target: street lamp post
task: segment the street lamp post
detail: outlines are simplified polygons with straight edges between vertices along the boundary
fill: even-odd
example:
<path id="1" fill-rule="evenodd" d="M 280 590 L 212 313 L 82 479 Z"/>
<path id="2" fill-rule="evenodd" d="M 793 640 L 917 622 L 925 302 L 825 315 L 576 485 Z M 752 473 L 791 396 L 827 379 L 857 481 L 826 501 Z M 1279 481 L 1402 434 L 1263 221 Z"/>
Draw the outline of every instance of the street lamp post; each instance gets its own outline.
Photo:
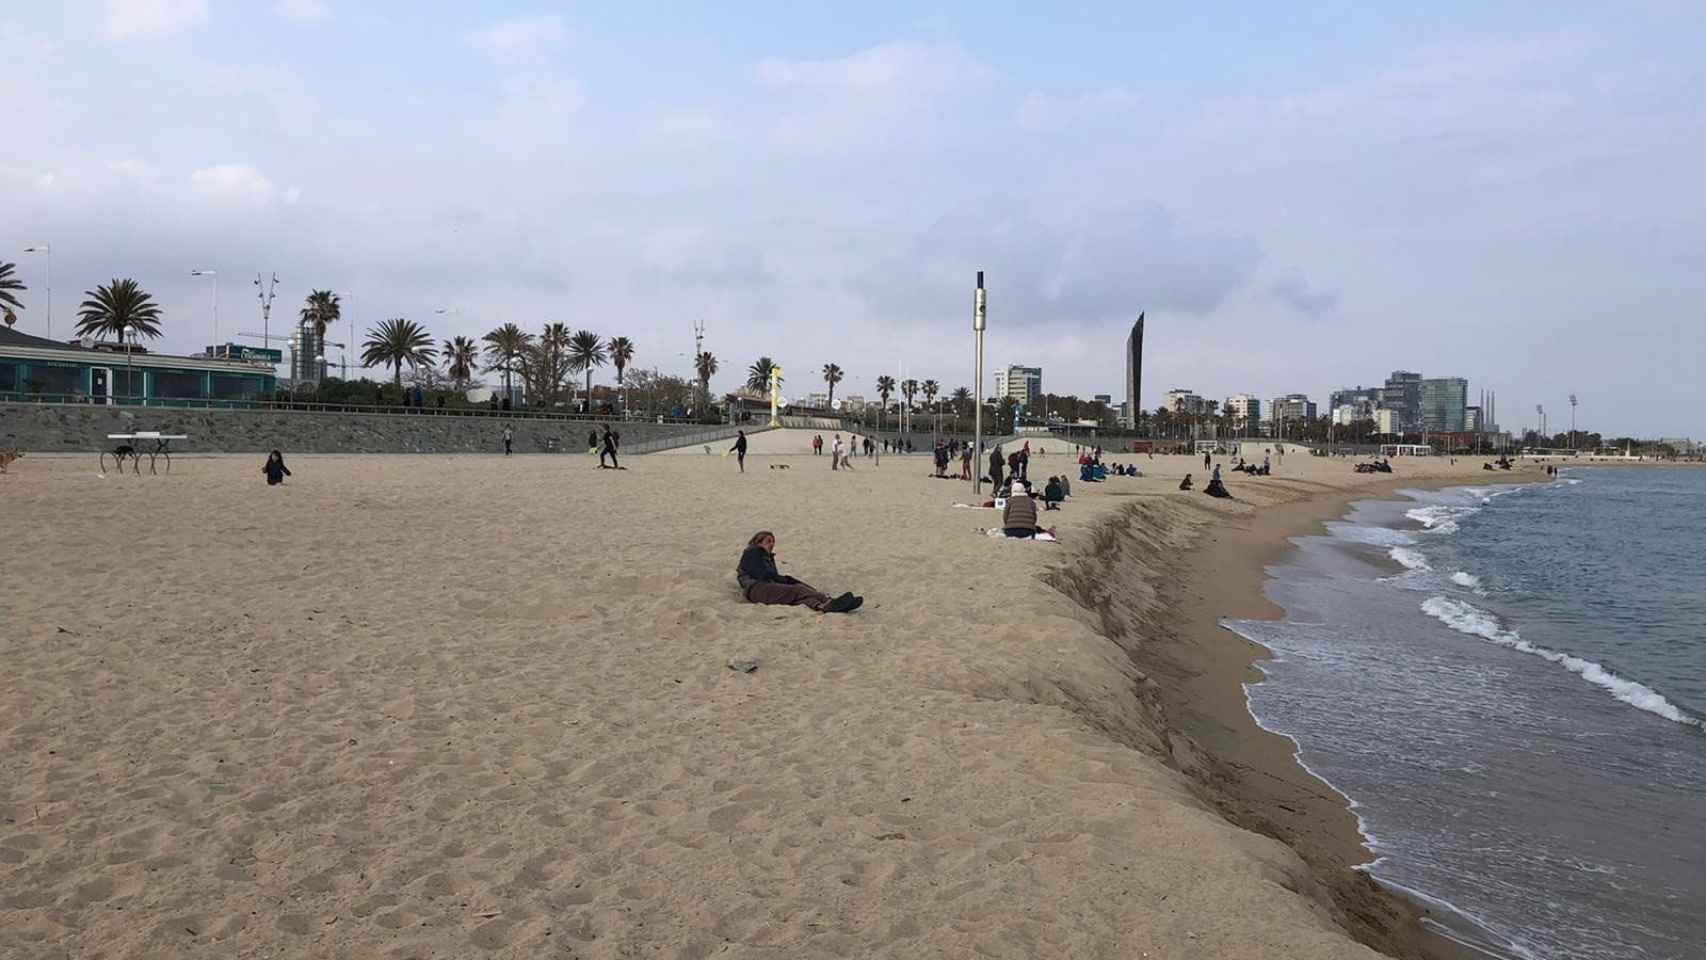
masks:
<path id="1" fill-rule="evenodd" d="M 218 294 L 219 288 L 217 271 L 211 270 L 191 270 L 191 277 L 209 277 L 213 279 L 212 308 L 212 322 L 213 338 L 212 343 L 216 348 L 219 343 L 218 300 Z"/>
<path id="2" fill-rule="evenodd" d="M 23 252 L 30 253 L 44 253 L 46 258 L 46 278 L 45 287 L 46 303 L 45 316 L 48 340 L 52 338 L 52 248 L 51 243 L 43 242 L 25 247 Z"/>
<path id="3" fill-rule="evenodd" d="M 978 271 L 974 296 L 973 326 L 975 343 L 974 376 L 975 391 L 974 404 L 974 467 L 973 471 L 974 495 L 981 493 L 982 447 L 982 375 L 984 356 L 984 334 L 986 326 L 986 299 L 983 271 Z"/>
<path id="4" fill-rule="evenodd" d="M 127 393 L 134 395 L 134 377 L 131 348 L 132 342 L 132 336 L 135 326 L 127 323 L 121 327 L 121 334 L 124 338 L 126 350 Z"/>
<path id="5" fill-rule="evenodd" d="M 345 347 L 343 366 L 344 370 L 344 379 L 348 381 L 348 353 L 355 343 L 354 328 L 355 324 L 353 306 L 349 318 L 349 332 L 348 343 Z M 345 291 L 337 293 L 342 301 L 353 305 L 354 296 L 352 292 Z M 340 311 L 343 306 L 340 302 Z"/>

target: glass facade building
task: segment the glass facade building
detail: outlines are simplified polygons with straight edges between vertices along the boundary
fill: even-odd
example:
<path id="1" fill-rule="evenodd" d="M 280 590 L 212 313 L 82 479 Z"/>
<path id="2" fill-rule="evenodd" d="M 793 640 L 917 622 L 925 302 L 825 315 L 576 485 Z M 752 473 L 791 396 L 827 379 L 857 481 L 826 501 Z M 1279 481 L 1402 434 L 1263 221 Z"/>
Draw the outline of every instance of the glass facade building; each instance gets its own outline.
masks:
<path id="1" fill-rule="evenodd" d="M 1467 380 L 1463 378 L 1431 378 L 1418 381 L 1418 429 L 1428 432 L 1442 432 L 1458 433 L 1466 431 Z"/>
<path id="2" fill-rule="evenodd" d="M 55 341 L 0 329 L 0 400 L 71 403 L 172 405 L 193 402 L 234 403 L 264 399 L 274 391 L 277 378 L 269 365 L 201 357 L 177 357 L 101 345 L 92 347 Z"/>

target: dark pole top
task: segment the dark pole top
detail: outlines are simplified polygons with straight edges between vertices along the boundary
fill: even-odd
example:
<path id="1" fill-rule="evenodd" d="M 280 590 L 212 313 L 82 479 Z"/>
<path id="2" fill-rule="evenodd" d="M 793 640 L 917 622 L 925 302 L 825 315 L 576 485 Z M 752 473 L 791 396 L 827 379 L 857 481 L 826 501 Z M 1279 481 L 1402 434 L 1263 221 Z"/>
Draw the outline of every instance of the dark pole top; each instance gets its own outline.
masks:
<path id="1" fill-rule="evenodd" d="M 977 288 L 982 289 L 984 285 L 984 272 L 980 270 L 977 273 Z"/>

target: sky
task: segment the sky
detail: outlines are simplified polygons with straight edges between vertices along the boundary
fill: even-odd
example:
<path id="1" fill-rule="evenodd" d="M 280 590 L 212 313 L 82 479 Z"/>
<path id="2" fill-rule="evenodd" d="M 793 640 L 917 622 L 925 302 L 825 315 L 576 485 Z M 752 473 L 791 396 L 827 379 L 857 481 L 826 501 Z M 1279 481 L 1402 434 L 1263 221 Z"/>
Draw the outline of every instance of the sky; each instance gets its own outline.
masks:
<path id="1" fill-rule="evenodd" d="M 1176 386 L 1207 395 L 1325 393 L 1408 369 L 1498 390 L 1504 428 L 1532 426 L 1537 403 L 1557 427 L 1577 393 L 1582 428 L 1639 435 L 1705 435 L 1706 279 L 1706 5 L 1697 2 L 1390 4 L 768 4 L 357 3 L 352 0 L 66 0 L 0 6 L 0 251 L 30 285 L 18 330 L 45 335 L 45 258 L 22 247 L 52 243 L 54 336 L 68 336 L 82 292 L 115 277 L 135 277 L 164 307 L 163 350 L 192 352 L 213 341 L 212 282 L 189 271 L 217 270 L 221 340 L 261 328 L 254 275 L 279 276 L 271 330 L 286 328 L 310 288 L 342 290 L 357 334 L 388 316 L 420 321 L 438 338 L 556 321 L 636 341 L 636 365 L 689 375 L 697 320 L 730 388 L 761 353 L 783 365 L 791 395 L 819 389 L 825 362 L 847 371 L 838 393 L 871 394 L 881 373 L 971 386 L 974 273 L 987 272 L 986 392 L 997 364 L 1041 366 L 1047 392 L 1123 395 L 1125 333 L 1140 311 L 1147 315 L 1143 407 Z"/>

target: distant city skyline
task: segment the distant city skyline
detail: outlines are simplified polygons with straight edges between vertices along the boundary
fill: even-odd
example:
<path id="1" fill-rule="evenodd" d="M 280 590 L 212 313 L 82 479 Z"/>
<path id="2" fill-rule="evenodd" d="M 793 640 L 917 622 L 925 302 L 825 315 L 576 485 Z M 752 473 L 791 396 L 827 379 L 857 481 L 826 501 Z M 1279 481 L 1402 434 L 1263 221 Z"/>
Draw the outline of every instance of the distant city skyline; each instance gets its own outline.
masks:
<path id="1" fill-rule="evenodd" d="M 271 331 L 287 329 L 310 288 L 344 291 L 357 336 L 389 316 L 417 320 L 439 341 L 513 322 L 533 331 L 553 321 L 635 341 L 635 364 L 690 378 L 696 320 L 728 386 L 762 353 L 794 372 L 840 364 L 845 388 L 871 395 L 880 374 L 971 386 L 970 292 L 979 269 L 989 286 L 987 354 L 1047 368 L 1050 393 L 1123 397 L 1124 341 L 1137 314 L 1146 315 L 1140 408 L 1154 410 L 1166 385 L 1192 384 L 1207 395 L 1315 396 L 1399 365 L 1497 386 L 1507 410 L 1566 411 L 1575 393 L 1582 428 L 1669 436 L 1706 433 L 1698 359 L 1706 350 L 1697 304 L 1706 301 L 1706 195 L 1694 187 L 1706 150 L 1699 110 L 1699 5 L 1647 1 L 1597 9 L 1449 3 L 1412 8 L 1235 4 L 1214 17 L 1187 6 L 1092 3 L 1068 17 L 954 1 L 920 12 L 891 3 L 828 8 L 759 2 L 737 18 L 714 6 L 420 5 L 393 0 L 235 4 L 180 0 L 73 0 L 11 6 L 0 26 L 10 136 L 0 140 L 0 256 L 26 285 L 17 330 L 44 336 L 50 245 L 55 338 L 67 337 L 84 290 L 133 276 L 162 306 L 162 350 L 187 354 L 260 325 L 250 278 L 279 273 Z"/>

